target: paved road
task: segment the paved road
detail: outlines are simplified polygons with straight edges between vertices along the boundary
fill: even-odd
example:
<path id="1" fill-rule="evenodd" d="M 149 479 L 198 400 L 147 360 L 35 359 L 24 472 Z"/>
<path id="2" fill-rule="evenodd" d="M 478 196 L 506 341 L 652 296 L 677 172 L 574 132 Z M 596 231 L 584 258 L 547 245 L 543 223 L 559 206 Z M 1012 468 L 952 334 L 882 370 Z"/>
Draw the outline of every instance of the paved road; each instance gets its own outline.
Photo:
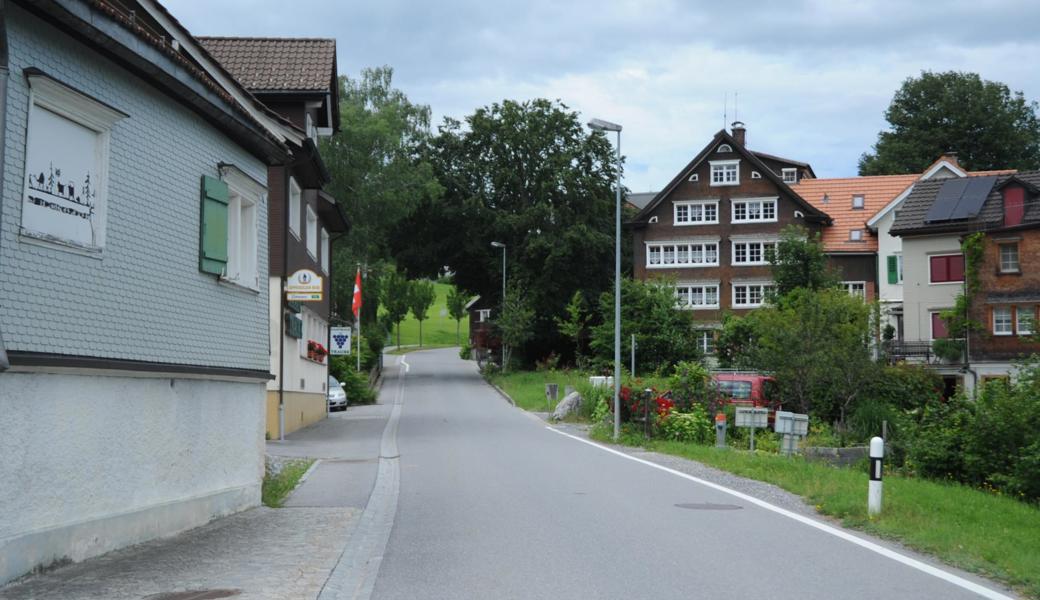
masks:
<path id="1" fill-rule="evenodd" d="M 510 406 L 479 378 L 472 363 L 461 362 L 453 349 L 407 354 L 409 370 L 400 389 L 401 413 L 396 440 L 400 458 L 384 453 L 383 462 L 395 467 L 380 473 L 381 483 L 398 493 L 381 495 L 379 481 L 369 507 L 392 501 L 385 552 L 379 546 L 379 518 L 368 524 L 375 568 L 373 598 L 665 598 L 878 599 L 977 598 L 981 596 L 942 578 L 923 571 L 742 498 L 551 431 L 535 419 Z"/>

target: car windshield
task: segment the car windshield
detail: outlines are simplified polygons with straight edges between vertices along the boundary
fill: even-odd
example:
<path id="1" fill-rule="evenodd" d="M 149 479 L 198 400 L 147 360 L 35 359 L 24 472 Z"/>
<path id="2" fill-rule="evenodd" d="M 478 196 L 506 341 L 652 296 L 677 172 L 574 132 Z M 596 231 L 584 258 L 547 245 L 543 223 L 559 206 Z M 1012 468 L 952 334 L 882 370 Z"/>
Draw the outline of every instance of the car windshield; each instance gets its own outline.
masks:
<path id="1" fill-rule="evenodd" d="M 332 390 L 340 388 L 340 384 L 331 374 L 328 378 L 328 389 Z"/>
<path id="2" fill-rule="evenodd" d="M 751 395 L 752 385 L 750 381 L 718 381 L 717 384 L 720 392 L 734 399 L 743 400 L 750 399 Z"/>

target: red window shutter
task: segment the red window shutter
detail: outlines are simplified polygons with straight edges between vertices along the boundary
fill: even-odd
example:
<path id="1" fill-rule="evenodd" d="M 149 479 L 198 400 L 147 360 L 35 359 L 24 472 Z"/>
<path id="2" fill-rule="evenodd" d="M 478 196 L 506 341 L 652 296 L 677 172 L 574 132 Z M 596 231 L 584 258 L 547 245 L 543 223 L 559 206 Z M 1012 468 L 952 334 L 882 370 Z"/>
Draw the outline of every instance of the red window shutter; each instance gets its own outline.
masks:
<path id="1" fill-rule="evenodd" d="M 1024 189 L 1019 186 L 1009 186 L 1003 190 L 1004 210 L 1004 226 L 1011 226 L 1021 224 L 1024 216 Z"/>
<path id="2" fill-rule="evenodd" d="M 934 339 L 948 338 L 948 334 L 945 321 L 941 317 L 939 312 L 931 313 L 932 336 Z"/>
<path id="3" fill-rule="evenodd" d="M 942 256 L 930 257 L 931 282 L 943 282 L 948 281 L 948 273 L 946 257 Z"/>
<path id="4" fill-rule="evenodd" d="M 947 257 L 949 264 L 948 270 L 949 276 L 949 281 L 964 281 L 965 263 L 964 255 L 958 255 L 956 256 L 951 256 Z"/>

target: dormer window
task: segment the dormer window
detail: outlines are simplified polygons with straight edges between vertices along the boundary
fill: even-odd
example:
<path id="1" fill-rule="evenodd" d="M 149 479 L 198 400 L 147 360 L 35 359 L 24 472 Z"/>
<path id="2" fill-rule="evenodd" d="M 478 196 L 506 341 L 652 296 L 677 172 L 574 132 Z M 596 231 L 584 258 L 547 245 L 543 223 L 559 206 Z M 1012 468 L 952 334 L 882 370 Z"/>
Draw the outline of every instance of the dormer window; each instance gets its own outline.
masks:
<path id="1" fill-rule="evenodd" d="M 739 185 L 739 160 L 728 160 L 724 161 L 710 161 L 711 173 L 711 186 L 724 186 Z"/>
<path id="2" fill-rule="evenodd" d="M 781 171 L 783 183 L 797 183 L 798 179 L 797 172 L 797 168 L 783 168 Z"/>
<path id="3" fill-rule="evenodd" d="M 854 242 L 858 242 L 863 241 L 863 231 L 859 229 L 849 230 L 849 240 Z"/>
<path id="4" fill-rule="evenodd" d="M 722 144 L 718 147 L 717 152 L 720 153 L 729 153 L 733 152 L 732 148 L 730 145 L 726 144 Z"/>
<path id="5" fill-rule="evenodd" d="M 865 199 L 864 195 L 858 194 L 852 196 L 852 208 L 859 210 L 864 209 L 865 203 Z"/>

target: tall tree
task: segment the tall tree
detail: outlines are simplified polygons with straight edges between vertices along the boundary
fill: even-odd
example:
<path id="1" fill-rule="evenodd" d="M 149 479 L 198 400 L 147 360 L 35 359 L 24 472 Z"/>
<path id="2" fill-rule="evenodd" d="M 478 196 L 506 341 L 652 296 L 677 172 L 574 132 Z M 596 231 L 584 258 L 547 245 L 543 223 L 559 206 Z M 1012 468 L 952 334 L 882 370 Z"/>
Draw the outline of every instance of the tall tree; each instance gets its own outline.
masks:
<path id="1" fill-rule="evenodd" d="M 836 285 L 839 279 L 838 275 L 829 267 L 819 235 L 812 238 L 804 227 L 792 225 L 784 228 L 774 252 L 769 252 L 767 257 L 772 265 L 773 278 L 776 286 L 776 294 L 782 296 L 798 288 L 803 288 L 816 290 Z"/>
<path id="2" fill-rule="evenodd" d="M 397 328 L 397 346 L 400 347 L 400 324 L 409 312 L 411 299 L 411 283 L 404 274 L 394 271 L 389 271 L 382 279 L 382 295 L 381 299 L 386 319 Z"/>
<path id="3" fill-rule="evenodd" d="M 613 146 L 603 134 L 589 132 L 575 112 L 559 102 L 541 99 L 524 102 L 507 101 L 479 109 L 462 123 L 447 119 L 430 145 L 430 160 L 445 190 L 443 197 L 425 199 L 418 211 L 400 225 L 396 248 L 398 261 L 412 271 L 432 276 L 446 265 L 455 273 L 456 284 L 497 304 L 501 297 L 501 255 L 490 247 L 492 240 L 507 244 L 509 281 L 525 281 L 524 293 L 535 315 L 533 330 L 535 343 L 525 346 L 543 355 L 564 343 L 553 322 L 577 289 L 592 299 L 611 285 L 614 243 L 614 184 L 617 172 Z"/>
<path id="4" fill-rule="evenodd" d="M 527 294 L 518 286 L 513 286 L 507 291 L 503 308 L 496 323 L 503 345 L 503 361 L 502 368 L 503 372 L 507 371 L 513 349 L 519 348 L 533 336 L 532 328 L 535 318 L 534 312 L 528 303 Z"/>
<path id="5" fill-rule="evenodd" d="M 585 300 L 581 290 L 576 290 L 565 308 L 565 318 L 557 317 L 556 322 L 560 333 L 571 340 L 575 348 L 575 364 L 580 369 L 584 368 L 585 362 L 584 347 L 589 334 L 589 324 L 591 316 L 588 312 Z"/>
<path id="6" fill-rule="evenodd" d="M 428 280 L 423 279 L 412 282 L 410 287 L 409 302 L 409 306 L 412 314 L 419 324 L 419 347 L 423 346 L 422 331 L 423 322 L 428 318 L 428 310 L 432 305 L 436 298 L 435 288 L 433 282 Z"/>
<path id="7" fill-rule="evenodd" d="M 466 305 L 468 301 L 468 296 L 457 287 L 453 286 L 448 293 L 446 301 L 449 314 L 456 322 L 456 331 L 457 345 L 461 343 L 460 336 L 460 329 L 461 321 L 466 315 Z"/>
<path id="8" fill-rule="evenodd" d="M 363 70 L 359 78 L 339 77 L 341 123 L 340 132 L 321 141 L 321 155 L 332 176 L 332 183 L 326 188 L 345 209 L 351 224 L 351 232 L 334 244 L 332 296 L 336 312 L 343 314 L 349 312 L 355 266 L 362 263 L 377 271 L 385 270 L 390 257 L 389 238 L 398 222 L 412 214 L 423 198 L 439 196 L 441 189 L 429 163 L 423 159 L 423 149 L 431 136 L 429 107 L 412 103 L 403 92 L 393 87 L 393 72 L 390 66 Z M 371 295 L 363 288 L 365 307 L 362 318 L 369 322 L 376 318 L 379 295 Z"/>
<path id="9" fill-rule="evenodd" d="M 859 175 L 903 174 L 920 173 L 944 152 L 955 151 L 962 166 L 974 170 L 1014 168 L 1021 169 L 1040 169 L 1040 122 L 1035 101 L 1027 101 L 1020 91 L 1012 93 L 1005 84 L 982 79 L 978 74 L 949 71 L 940 73 L 925 71 L 917 78 L 907 78 L 895 95 L 885 114 L 891 130 L 880 132 L 872 152 L 864 153 L 859 162 Z"/>

